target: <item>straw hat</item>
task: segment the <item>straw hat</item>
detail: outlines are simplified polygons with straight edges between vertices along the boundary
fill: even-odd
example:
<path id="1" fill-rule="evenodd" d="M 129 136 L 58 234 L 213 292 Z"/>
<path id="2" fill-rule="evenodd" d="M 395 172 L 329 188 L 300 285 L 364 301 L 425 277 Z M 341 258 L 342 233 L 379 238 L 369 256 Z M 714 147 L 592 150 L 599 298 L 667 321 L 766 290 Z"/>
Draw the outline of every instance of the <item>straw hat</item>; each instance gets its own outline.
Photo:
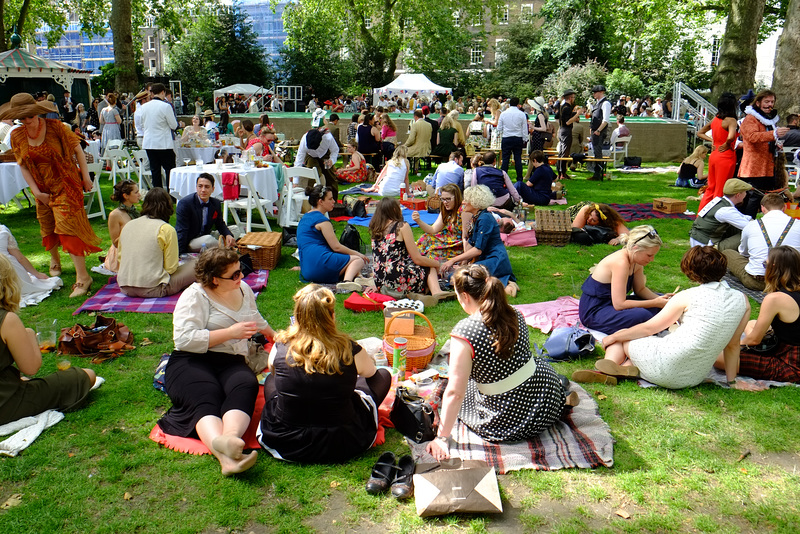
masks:
<path id="1" fill-rule="evenodd" d="M 53 112 L 58 113 L 56 105 L 46 100 L 37 102 L 31 94 L 27 93 L 18 93 L 11 97 L 10 101 L 0 107 L 0 120 L 13 119 L 21 119 L 40 115 Z"/>
<path id="2" fill-rule="evenodd" d="M 214 114 L 212 110 L 208 109 L 203 112 L 204 117 L 214 117 Z"/>

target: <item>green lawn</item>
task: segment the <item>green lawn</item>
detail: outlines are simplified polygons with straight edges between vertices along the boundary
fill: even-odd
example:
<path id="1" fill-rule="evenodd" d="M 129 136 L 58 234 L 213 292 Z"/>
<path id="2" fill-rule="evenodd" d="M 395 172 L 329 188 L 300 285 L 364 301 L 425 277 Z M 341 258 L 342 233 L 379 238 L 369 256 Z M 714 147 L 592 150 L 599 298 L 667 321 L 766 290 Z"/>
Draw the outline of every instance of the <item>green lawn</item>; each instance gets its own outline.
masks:
<path id="1" fill-rule="evenodd" d="M 456 516 L 427 520 L 417 519 L 413 503 L 398 503 L 390 497 L 371 497 L 362 490 L 372 464 L 385 449 L 405 454 L 408 450 L 394 429 L 387 432 L 388 443 L 345 465 L 300 466 L 276 461 L 263 452 L 254 468 L 240 477 L 221 478 L 216 460 L 173 452 L 148 440 L 148 433 L 170 404 L 168 397 L 152 387 L 153 371 L 162 353 L 171 351 L 171 315 L 114 314 L 133 330 L 138 344 L 146 338 L 152 342 L 114 361 L 92 367 L 108 381 L 92 395 L 90 404 L 47 431 L 17 458 L 0 458 L 0 504 L 14 494 L 21 494 L 21 504 L 0 512 L 0 533 L 97 532 L 110 533 L 281 532 L 669 532 L 800 532 L 800 479 L 795 471 L 800 459 L 800 392 L 792 387 L 752 394 L 705 385 L 682 391 L 640 388 L 631 381 L 615 387 L 588 386 L 616 440 L 613 469 L 524 472 L 499 477 L 506 512 L 500 516 Z M 615 248 L 607 246 L 581 247 L 570 245 L 560 248 L 542 246 L 509 251 L 521 288 L 515 303 L 537 302 L 578 293 L 590 267 Z M 575 173 L 576 179 L 566 183 L 570 204 L 582 200 L 624 203 L 648 202 L 655 197 L 685 198 L 694 191 L 668 187 L 675 175 L 615 175 L 613 182 L 586 182 L 587 173 Z M 668 219 L 654 222 L 666 245 L 646 270 L 649 286 L 662 292 L 691 285 L 680 273 L 679 262 L 687 247 L 689 221 Z M 292 295 L 300 286 L 291 248 L 284 248 L 281 260 L 258 300 L 260 310 L 276 329 L 288 326 Z M 0 207 L 0 223 L 11 228 L 24 252 L 41 271 L 47 271 L 49 255 L 42 250 L 33 208 Z M 65 288 L 39 305 L 20 312 L 25 324 L 34 328 L 38 321 L 56 319 L 62 327 L 94 318 L 70 315 L 80 302 L 69 299 Z M 354 314 L 341 306 L 344 296 L 338 296 L 337 317 L 340 327 L 356 338 L 381 335 L 383 321 L 379 314 Z M 457 302 L 446 302 L 428 312 L 441 344 L 463 313 Z M 554 365 L 563 374 L 593 366 L 593 357 L 580 362 Z M 103 220 L 91 222 L 107 248 L 110 239 Z M 74 271 L 65 257 L 63 278 L 68 288 L 74 281 Z M 58 356 L 46 355 L 42 373 L 54 372 Z M 104 194 L 109 207 L 110 184 L 103 179 Z M 532 330 L 532 340 L 540 344 L 545 336 Z M 94 291 L 106 281 L 95 273 Z M 88 365 L 87 361 L 71 358 L 73 365 Z M 752 454 L 741 462 L 736 460 L 748 449 Z"/>

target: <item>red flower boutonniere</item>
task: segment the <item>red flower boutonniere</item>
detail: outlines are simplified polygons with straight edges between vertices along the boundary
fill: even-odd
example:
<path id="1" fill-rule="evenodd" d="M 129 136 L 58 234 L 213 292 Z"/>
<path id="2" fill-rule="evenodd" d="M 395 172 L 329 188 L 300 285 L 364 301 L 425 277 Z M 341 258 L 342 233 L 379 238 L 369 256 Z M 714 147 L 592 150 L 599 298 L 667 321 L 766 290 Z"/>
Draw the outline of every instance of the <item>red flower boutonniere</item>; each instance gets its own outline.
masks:
<path id="1" fill-rule="evenodd" d="M 219 214 L 215 211 L 212 215 L 212 220 L 216 219 L 218 215 Z"/>

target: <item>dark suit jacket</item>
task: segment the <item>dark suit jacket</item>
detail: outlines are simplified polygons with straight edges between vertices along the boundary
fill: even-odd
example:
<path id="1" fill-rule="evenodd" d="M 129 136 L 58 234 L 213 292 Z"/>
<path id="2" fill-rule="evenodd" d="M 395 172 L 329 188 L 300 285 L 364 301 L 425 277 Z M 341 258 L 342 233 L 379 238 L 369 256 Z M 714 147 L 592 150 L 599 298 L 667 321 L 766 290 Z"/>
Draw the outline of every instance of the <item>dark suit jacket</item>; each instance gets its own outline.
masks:
<path id="1" fill-rule="evenodd" d="M 218 199 L 211 197 L 209 201 L 207 223 L 205 227 L 202 226 L 202 207 L 197 193 L 183 198 L 177 203 L 176 218 L 176 229 L 178 238 L 179 254 L 190 252 L 188 246 L 190 241 L 200 236 L 210 234 L 213 226 L 223 236 L 233 235 L 224 222 L 222 216 L 222 202 Z"/>
<path id="2" fill-rule="evenodd" d="M 423 119 L 430 124 L 432 128 L 431 143 L 431 151 L 437 146 L 437 137 L 438 131 L 440 124 L 435 120 L 430 119 L 430 116 L 427 116 Z"/>

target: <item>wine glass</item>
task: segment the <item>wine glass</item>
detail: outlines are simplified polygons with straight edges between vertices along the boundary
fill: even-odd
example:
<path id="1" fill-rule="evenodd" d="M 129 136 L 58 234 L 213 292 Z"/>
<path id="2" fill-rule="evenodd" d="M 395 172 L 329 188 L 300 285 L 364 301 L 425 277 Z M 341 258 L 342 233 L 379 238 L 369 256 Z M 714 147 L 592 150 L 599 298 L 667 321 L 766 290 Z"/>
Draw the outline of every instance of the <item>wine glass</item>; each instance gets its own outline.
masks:
<path id="1" fill-rule="evenodd" d="M 189 158 L 183 158 L 184 166 L 188 166 L 191 159 Z"/>

